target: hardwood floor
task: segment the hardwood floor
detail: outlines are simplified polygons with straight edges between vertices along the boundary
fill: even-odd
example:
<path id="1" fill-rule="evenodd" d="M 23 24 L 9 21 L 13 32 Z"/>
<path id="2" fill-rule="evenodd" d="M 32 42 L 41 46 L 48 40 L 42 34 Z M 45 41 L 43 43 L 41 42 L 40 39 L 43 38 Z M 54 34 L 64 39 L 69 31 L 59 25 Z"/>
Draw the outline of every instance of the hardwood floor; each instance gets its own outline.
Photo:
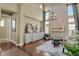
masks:
<path id="1" fill-rule="evenodd" d="M 43 40 L 40 40 L 32 43 L 26 44 L 24 44 L 24 45 L 20 47 L 16 47 L 13 43 L 8 42 L 4 43 L 0 43 L 1 47 L 1 56 L 52 56 L 50 54 L 36 49 L 35 48 L 48 41 Z"/>
<path id="2" fill-rule="evenodd" d="M 22 51 L 22 50 L 17 48 L 13 43 L 7 42 L 6 43 L 2 43 L 0 44 L 1 46 L 1 56 L 26 56 L 27 54 Z"/>
<path id="3" fill-rule="evenodd" d="M 37 47 L 46 42 L 48 41 L 42 40 L 38 41 L 37 41 L 26 45 L 26 44 L 22 47 L 20 47 L 20 49 L 27 53 L 31 56 L 49 56 L 50 54 L 36 49 L 36 47 Z"/>

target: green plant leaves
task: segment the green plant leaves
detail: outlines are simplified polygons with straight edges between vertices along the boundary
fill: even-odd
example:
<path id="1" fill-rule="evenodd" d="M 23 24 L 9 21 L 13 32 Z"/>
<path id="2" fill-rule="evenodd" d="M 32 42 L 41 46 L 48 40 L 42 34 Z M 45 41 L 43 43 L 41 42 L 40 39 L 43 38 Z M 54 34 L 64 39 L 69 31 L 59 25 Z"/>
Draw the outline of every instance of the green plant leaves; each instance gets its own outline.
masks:
<path id="1" fill-rule="evenodd" d="M 67 50 L 67 52 L 64 52 L 67 54 L 73 56 L 78 56 L 79 54 L 79 45 L 75 44 L 71 44 L 66 42 L 64 45 L 64 46 Z"/>

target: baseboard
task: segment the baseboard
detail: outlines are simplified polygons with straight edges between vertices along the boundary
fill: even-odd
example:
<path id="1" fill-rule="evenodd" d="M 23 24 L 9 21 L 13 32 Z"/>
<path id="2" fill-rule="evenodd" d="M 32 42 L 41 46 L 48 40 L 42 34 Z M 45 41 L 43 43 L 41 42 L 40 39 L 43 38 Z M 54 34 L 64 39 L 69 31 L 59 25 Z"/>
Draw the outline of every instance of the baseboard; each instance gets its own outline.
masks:
<path id="1" fill-rule="evenodd" d="M 25 43 L 20 43 L 20 44 L 12 40 L 0 40 L 0 43 L 11 42 L 17 46 L 23 46 L 24 44 Z"/>
<path id="2" fill-rule="evenodd" d="M 0 43 L 11 42 L 8 40 L 0 40 Z"/>
<path id="3" fill-rule="evenodd" d="M 14 41 L 10 40 L 10 42 L 14 43 L 15 45 L 18 44 Z"/>
<path id="4" fill-rule="evenodd" d="M 25 43 L 20 43 L 20 44 L 15 42 L 15 41 L 10 40 L 10 42 L 14 43 L 16 46 L 23 46 L 24 44 Z"/>
<path id="5" fill-rule="evenodd" d="M 23 46 L 25 44 L 23 43 L 19 44 L 16 44 L 16 46 Z"/>

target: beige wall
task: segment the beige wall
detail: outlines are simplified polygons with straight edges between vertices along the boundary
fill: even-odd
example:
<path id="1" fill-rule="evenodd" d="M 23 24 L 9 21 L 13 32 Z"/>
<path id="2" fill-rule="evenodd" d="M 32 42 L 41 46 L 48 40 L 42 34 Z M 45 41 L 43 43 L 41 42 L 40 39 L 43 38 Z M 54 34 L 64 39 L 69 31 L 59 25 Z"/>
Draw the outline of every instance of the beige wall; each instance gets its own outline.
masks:
<path id="1" fill-rule="evenodd" d="M 23 43 L 24 42 L 24 29 L 25 27 L 24 26 L 25 26 L 25 18 L 23 17 L 28 16 L 26 18 L 30 17 L 33 18 L 33 20 L 40 20 L 41 21 L 42 20 L 42 10 L 39 8 L 39 4 L 20 4 L 20 35 L 19 36 L 20 36 L 20 43 Z M 41 15 L 41 16 L 40 16 Z M 32 19 L 31 20 L 32 20 Z"/>
<path id="2" fill-rule="evenodd" d="M 0 6 L 1 10 L 4 10 L 8 12 L 15 13 L 13 12 L 17 13 L 18 11 L 18 4 L 12 3 L 0 3 Z M 18 38 L 16 38 L 16 32 L 18 31 L 15 32 L 12 32 L 12 40 L 16 42 L 16 39 L 18 40 Z M 0 12 L 0 14 L 1 14 L 1 13 Z M 18 19 L 17 18 L 17 20 L 18 20 Z M 10 26 L 10 28 L 11 28 L 11 27 Z"/>
<path id="3" fill-rule="evenodd" d="M 36 24 L 40 27 L 41 27 L 41 21 L 39 20 L 37 20 L 31 17 L 24 16 L 25 25 L 28 23 L 33 25 L 37 25 Z"/>
<path id="4" fill-rule="evenodd" d="M 31 18 L 33 18 L 34 21 L 36 20 L 36 22 L 40 23 L 40 21 L 42 21 L 42 10 L 39 8 L 39 4 L 15 4 L 15 3 L 8 4 L 8 3 L 3 3 L 3 4 L 0 4 L 0 8 L 7 11 L 8 12 L 10 11 L 10 12 L 15 12 L 15 15 L 16 15 L 16 33 L 12 32 L 12 40 L 17 41 L 14 43 L 21 44 L 24 43 L 24 26 L 25 26 L 25 19 L 24 16 L 28 16 L 29 17 L 30 16 Z M 40 20 L 40 21 L 37 21 L 37 20 Z M 26 17 L 26 18 L 28 18 Z M 17 38 L 15 39 L 15 38 Z M 31 19 L 32 20 L 32 19 Z"/>
<path id="5" fill-rule="evenodd" d="M 11 39 L 11 16 L 6 15 L 2 14 L 4 15 L 1 15 L 1 17 L 4 21 L 4 27 L 0 27 L 0 41 L 3 42 L 1 41 L 6 42 L 7 41 L 8 43 Z"/>
<path id="6" fill-rule="evenodd" d="M 1 18 L 1 7 L 0 9 L 0 20 Z"/>
<path id="7" fill-rule="evenodd" d="M 17 6 L 18 8 L 18 4 L 14 3 L 0 3 L 0 8 L 8 10 L 15 12 L 17 12 L 18 11 Z"/>
<path id="8" fill-rule="evenodd" d="M 0 27 L 0 29 L 1 37 L 0 35 L 1 39 L 8 38 L 9 36 L 9 31 L 8 33 L 10 27 L 11 28 L 9 25 L 10 19 L 9 20 L 8 15 L 6 18 L 3 14 L 2 19 L 3 19 L 5 23 L 4 22 L 4 27 Z M 5 29 L 6 29 L 6 30 L 5 31 Z"/>
<path id="9" fill-rule="evenodd" d="M 50 26 L 49 24 L 50 28 L 50 33 L 51 37 L 57 37 L 64 38 L 65 39 L 68 35 L 68 16 L 67 18 L 68 15 L 67 8 L 66 4 L 55 4 L 53 5 L 52 6 L 50 9 L 53 10 L 53 11 L 56 15 L 58 18 L 59 19 L 52 21 L 48 21 L 50 22 Z M 64 30 L 64 32 L 52 32 L 52 27 L 56 27 L 57 26 L 63 26 Z"/>
<path id="10" fill-rule="evenodd" d="M 1 7 L 0 9 L 0 21 L 1 19 Z M 0 35 L 1 37 L 1 32 Z M 0 28 L 0 30 L 1 30 L 1 29 Z"/>
<path id="11" fill-rule="evenodd" d="M 40 9 L 40 4 L 35 3 L 23 4 L 25 3 L 21 4 L 21 9 L 24 15 L 26 15 L 34 18 L 38 20 L 41 20 L 42 22 L 42 9 Z"/>

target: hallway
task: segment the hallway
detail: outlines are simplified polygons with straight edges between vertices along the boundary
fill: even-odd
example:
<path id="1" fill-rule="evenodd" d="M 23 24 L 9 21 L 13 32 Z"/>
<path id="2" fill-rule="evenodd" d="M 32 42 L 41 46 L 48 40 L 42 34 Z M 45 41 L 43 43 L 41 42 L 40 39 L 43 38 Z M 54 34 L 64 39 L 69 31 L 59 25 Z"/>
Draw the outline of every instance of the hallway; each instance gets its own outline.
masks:
<path id="1" fill-rule="evenodd" d="M 77 12 L 79 12 L 79 9 L 76 7 L 79 7 L 79 4 L 76 4 L 72 3 L 74 4 L 62 3 L 42 3 L 44 4 L 38 3 L 40 4 L 34 3 L 28 3 L 30 4 L 24 3 L 25 4 L 21 3 L 12 3 L 10 4 L 6 3 L 2 3 L 4 4 L 0 4 L 0 18 L 1 16 L 0 23 L 0 50 L 1 56 L 8 56 L 6 55 L 14 56 L 14 55 L 18 56 L 22 55 L 23 56 L 62 56 L 60 55 L 64 56 L 63 49 L 64 51 L 64 46 L 65 42 L 67 43 L 74 44 L 72 43 L 76 41 L 72 41 L 77 39 L 75 38 L 79 39 L 76 36 L 76 32 L 78 37 L 79 37 L 77 32 L 78 28 L 78 23 L 79 23 L 77 18 L 78 18 Z M 73 15 L 68 15 L 68 13 L 72 14 Z M 72 10 L 74 12 L 69 12 Z M 57 48 L 54 47 L 57 46 Z M 67 50 L 66 52 L 68 52 Z M 76 10 L 78 11 L 75 11 Z"/>

